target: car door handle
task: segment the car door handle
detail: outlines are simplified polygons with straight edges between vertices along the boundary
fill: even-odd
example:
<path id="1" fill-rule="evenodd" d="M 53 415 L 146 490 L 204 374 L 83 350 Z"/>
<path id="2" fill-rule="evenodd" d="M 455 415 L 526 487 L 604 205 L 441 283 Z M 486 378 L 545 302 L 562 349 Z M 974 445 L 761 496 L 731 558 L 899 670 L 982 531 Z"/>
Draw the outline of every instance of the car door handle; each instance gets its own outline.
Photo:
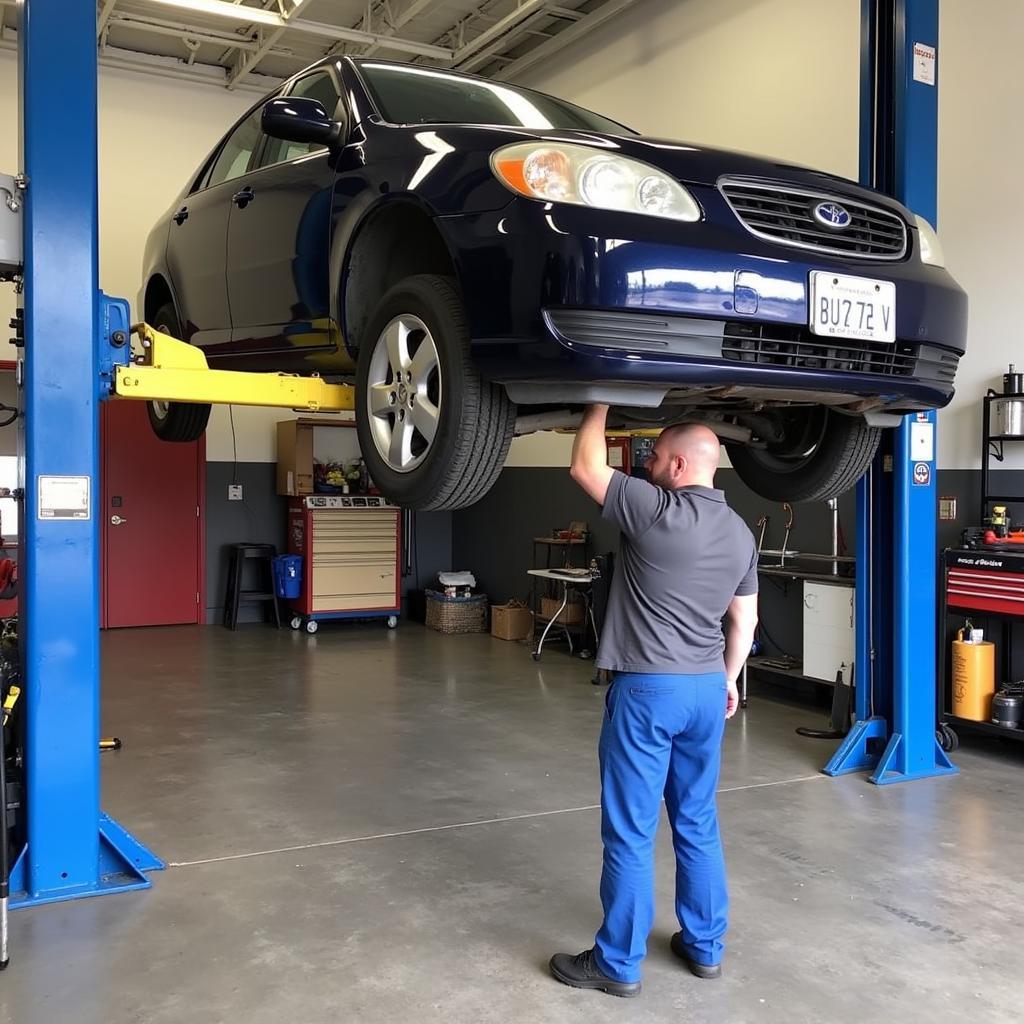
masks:
<path id="1" fill-rule="evenodd" d="M 173 215 L 172 219 L 179 225 L 180 225 L 188 218 L 189 214 L 187 206 L 183 206 L 178 212 Z"/>
<path id="2" fill-rule="evenodd" d="M 236 204 L 239 208 L 244 208 L 248 203 L 254 199 L 254 192 L 251 186 L 246 186 L 232 196 L 232 202 Z"/>

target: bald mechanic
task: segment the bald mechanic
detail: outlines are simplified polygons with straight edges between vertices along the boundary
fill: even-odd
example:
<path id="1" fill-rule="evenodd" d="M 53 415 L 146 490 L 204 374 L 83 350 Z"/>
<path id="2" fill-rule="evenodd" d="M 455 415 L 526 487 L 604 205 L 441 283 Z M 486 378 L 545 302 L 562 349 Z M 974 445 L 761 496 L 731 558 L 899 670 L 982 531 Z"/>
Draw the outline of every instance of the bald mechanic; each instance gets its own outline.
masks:
<path id="1" fill-rule="evenodd" d="M 571 477 L 603 507 L 603 517 L 617 524 L 622 532 L 619 564 L 613 580 L 597 665 L 613 672 L 599 745 L 604 856 L 600 892 L 605 917 L 591 948 L 577 955 L 558 953 L 549 962 L 554 977 L 565 984 L 625 997 L 639 995 L 641 968 L 654 915 L 654 841 L 663 797 L 671 824 L 676 858 L 676 913 L 680 928 L 671 938 L 671 950 L 700 978 L 720 977 L 728 899 L 716 801 L 724 723 L 738 708 L 737 678 L 751 647 L 757 616 L 757 554 L 752 534 L 713 485 L 720 445 L 713 431 L 695 424 L 663 430 L 646 465 L 651 482 L 625 475 L 608 466 L 605 433 L 607 405 L 588 408 L 573 445 Z"/>

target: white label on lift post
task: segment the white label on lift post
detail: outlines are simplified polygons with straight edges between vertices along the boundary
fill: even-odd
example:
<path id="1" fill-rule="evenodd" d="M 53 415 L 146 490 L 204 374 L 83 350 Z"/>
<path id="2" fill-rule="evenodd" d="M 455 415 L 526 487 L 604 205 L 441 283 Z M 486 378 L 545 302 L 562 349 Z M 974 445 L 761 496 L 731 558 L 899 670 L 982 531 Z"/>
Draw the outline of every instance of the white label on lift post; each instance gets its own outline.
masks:
<path id="1" fill-rule="evenodd" d="M 934 86 L 936 81 L 936 47 L 915 42 L 913 49 L 913 80 L 927 85 Z"/>
<path id="2" fill-rule="evenodd" d="M 934 460 L 934 424 L 927 422 L 912 422 L 910 428 L 910 459 L 915 462 L 930 462 Z"/>
<path id="3" fill-rule="evenodd" d="M 47 476 L 41 475 L 37 477 L 38 518 L 45 520 L 88 520 L 90 516 L 90 489 L 88 476 Z"/>

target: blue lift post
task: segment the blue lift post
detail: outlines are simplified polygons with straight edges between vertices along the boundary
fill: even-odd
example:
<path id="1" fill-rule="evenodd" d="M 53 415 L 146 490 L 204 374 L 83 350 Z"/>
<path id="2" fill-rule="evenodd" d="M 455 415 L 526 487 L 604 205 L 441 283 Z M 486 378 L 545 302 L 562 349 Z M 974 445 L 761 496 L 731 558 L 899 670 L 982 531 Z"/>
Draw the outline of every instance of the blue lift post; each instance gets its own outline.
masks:
<path id="1" fill-rule="evenodd" d="M 856 712 L 858 721 L 823 771 L 832 776 L 869 769 L 871 782 L 881 785 L 957 772 L 936 740 L 936 566 L 937 562 L 936 415 L 930 412 L 907 416 L 896 430 L 890 432 L 870 471 L 857 487 Z M 937 98 L 938 0 L 862 0 L 861 123 L 861 183 L 886 191 L 935 225 L 937 206 Z M 922 75 L 915 77 L 915 46 L 926 56 Z M 931 83 L 928 79 L 928 47 L 932 53 Z"/>
<path id="2" fill-rule="evenodd" d="M 25 345 L 21 479 L 25 495 L 20 559 L 21 613 L 26 725 L 27 844 L 18 857 L 11 878 L 12 908 L 150 886 L 145 873 L 164 864 L 100 810 L 99 518 L 103 513 L 99 490 L 99 406 L 111 362 L 110 334 L 127 331 L 127 303 L 105 299 L 98 289 L 97 84 L 96 5 L 78 0 L 25 0 L 20 22 L 21 154 L 28 185 L 25 200 Z M 126 357 L 127 333 L 118 337 Z"/>

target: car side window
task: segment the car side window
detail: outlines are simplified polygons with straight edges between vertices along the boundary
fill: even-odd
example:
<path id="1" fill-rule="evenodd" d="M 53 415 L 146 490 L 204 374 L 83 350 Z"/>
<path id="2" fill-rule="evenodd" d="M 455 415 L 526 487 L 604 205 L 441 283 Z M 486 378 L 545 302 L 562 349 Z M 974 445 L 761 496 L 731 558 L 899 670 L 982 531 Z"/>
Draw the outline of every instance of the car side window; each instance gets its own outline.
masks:
<path id="1" fill-rule="evenodd" d="M 261 106 L 255 110 L 233 131 L 224 144 L 213 165 L 206 187 L 210 187 L 244 174 L 261 137 Z"/>
<path id="2" fill-rule="evenodd" d="M 288 95 L 318 100 L 323 106 L 330 117 L 336 117 L 341 95 L 332 76 L 327 71 L 319 71 L 300 79 L 292 88 Z M 321 144 L 292 142 L 279 139 L 268 138 L 264 151 L 260 159 L 260 166 L 264 167 L 292 160 L 326 148 Z"/>

